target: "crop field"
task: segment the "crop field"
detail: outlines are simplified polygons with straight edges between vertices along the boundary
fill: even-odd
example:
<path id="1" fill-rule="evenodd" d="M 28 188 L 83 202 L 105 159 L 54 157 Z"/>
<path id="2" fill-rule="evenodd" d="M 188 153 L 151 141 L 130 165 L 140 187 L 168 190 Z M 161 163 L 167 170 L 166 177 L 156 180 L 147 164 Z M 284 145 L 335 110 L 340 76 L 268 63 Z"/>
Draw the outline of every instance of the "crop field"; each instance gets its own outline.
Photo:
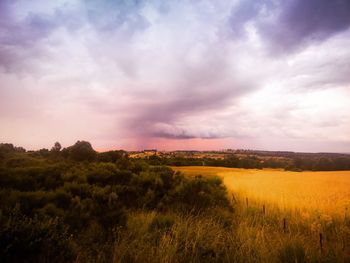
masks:
<path id="1" fill-rule="evenodd" d="M 350 262 L 350 202 L 350 171 L 312 172 L 293 172 L 274 169 L 266 169 L 262 170 L 198 166 L 172 167 L 175 171 L 179 171 L 188 176 L 200 175 L 205 176 L 220 176 L 227 188 L 235 209 L 235 214 L 237 218 L 237 230 L 235 234 L 242 244 L 240 251 L 247 262 L 271 262 L 270 251 L 279 251 L 277 257 L 282 257 L 281 262 Z M 256 252 L 262 257 L 257 260 L 252 256 Z"/>
<path id="2" fill-rule="evenodd" d="M 295 172 L 272 169 L 257 170 L 255 169 L 248 169 L 192 166 L 190 167 L 172 167 L 174 170 L 179 171 L 187 175 L 198 175 L 209 176 L 216 175 L 222 177 L 227 188 L 238 195 L 244 198 L 248 198 L 248 202 L 252 200 L 262 203 L 266 202 L 266 205 L 276 205 L 282 209 L 298 209 L 305 212 L 302 213 L 307 217 L 309 212 L 316 212 L 341 216 L 347 216 L 348 208 L 350 209 L 350 171 L 312 172 L 307 171 L 303 172 Z"/>

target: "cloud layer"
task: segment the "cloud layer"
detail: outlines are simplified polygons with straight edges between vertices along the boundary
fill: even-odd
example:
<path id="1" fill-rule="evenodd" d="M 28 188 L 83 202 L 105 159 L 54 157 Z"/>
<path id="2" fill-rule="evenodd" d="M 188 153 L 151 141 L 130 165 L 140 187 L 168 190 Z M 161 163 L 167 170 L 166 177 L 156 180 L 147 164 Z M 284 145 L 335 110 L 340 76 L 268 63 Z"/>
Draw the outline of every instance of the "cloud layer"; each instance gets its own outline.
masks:
<path id="1" fill-rule="evenodd" d="M 121 148 L 134 149 L 148 147 L 163 149 L 185 148 L 189 149 L 250 148 L 309 151 L 350 151 L 350 119 L 349 115 L 350 81 L 350 5 L 348 0 L 277 1 L 273 0 L 245 1 L 173 1 L 147 0 L 121 1 L 63 0 L 50 3 L 46 1 L 2 0 L 0 4 L 0 135 L 3 141 L 9 141 L 31 148 L 47 147 L 57 140 L 67 145 L 78 139 L 89 139 L 98 149 Z"/>

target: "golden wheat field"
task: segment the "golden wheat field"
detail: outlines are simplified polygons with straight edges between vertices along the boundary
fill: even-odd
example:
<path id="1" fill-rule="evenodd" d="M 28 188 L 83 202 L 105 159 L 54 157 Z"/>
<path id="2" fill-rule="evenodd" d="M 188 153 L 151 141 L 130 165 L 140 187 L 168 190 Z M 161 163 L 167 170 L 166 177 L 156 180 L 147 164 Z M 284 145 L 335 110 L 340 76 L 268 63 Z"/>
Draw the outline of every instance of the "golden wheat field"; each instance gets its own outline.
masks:
<path id="1" fill-rule="evenodd" d="M 313 210 L 323 213 L 346 216 L 348 208 L 350 208 L 350 171 L 310 172 L 312 171 L 299 172 L 295 172 L 273 169 L 258 170 L 254 169 L 224 168 L 219 167 L 192 166 L 188 167 L 172 167 L 174 170 L 179 171 L 187 175 L 198 175 L 209 176 L 216 175 L 222 177 L 224 182 L 228 189 L 240 196 L 245 196 L 249 200 L 259 201 L 259 203 L 264 203 L 277 205 L 283 209 L 295 208 L 307 211 Z"/>

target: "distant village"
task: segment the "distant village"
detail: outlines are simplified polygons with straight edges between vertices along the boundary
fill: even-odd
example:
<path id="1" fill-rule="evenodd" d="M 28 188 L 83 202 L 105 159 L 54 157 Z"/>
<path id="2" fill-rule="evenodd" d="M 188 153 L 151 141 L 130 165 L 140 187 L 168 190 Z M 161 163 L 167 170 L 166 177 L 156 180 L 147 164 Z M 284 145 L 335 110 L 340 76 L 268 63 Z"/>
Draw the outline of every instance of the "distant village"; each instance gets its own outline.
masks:
<path id="1" fill-rule="evenodd" d="M 234 153 L 236 151 L 231 150 L 215 151 L 194 151 L 196 150 L 190 151 L 186 150 L 168 151 L 159 151 L 156 149 L 146 149 L 142 151 L 129 151 L 128 153 L 130 158 L 144 158 L 152 156 L 156 156 L 166 158 L 174 157 L 191 158 L 199 158 L 197 159 L 203 158 L 220 159 L 224 159 L 226 155 Z"/>

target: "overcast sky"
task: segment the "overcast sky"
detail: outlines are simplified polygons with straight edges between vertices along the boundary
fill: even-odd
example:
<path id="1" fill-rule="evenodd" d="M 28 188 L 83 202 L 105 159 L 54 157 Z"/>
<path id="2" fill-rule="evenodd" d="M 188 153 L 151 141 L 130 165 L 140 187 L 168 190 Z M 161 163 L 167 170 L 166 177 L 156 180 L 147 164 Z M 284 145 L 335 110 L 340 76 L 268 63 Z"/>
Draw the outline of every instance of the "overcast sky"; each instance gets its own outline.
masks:
<path id="1" fill-rule="evenodd" d="M 50 148 L 57 140 L 64 146 L 69 146 L 77 140 L 89 140 L 96 150 L 156 148 L 160 150 L 246 148 L 252 149 L 337 152 L 350 152 L 350 0 L 244 0 L 240 1 L 218 0 L 179 0 L 175 1 L 147 0 L 72 0 L 47 1 L 43 0 L 0 0 L 0 142 L 10 142 L 28 149 Z"/>

